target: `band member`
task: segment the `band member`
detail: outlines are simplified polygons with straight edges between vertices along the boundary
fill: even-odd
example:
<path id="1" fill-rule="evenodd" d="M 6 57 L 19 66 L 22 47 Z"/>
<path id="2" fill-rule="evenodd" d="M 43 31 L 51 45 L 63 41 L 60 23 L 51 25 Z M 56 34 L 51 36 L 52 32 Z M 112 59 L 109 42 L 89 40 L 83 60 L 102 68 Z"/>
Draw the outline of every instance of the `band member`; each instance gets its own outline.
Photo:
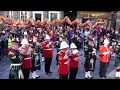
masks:
<path id="1" fill-rule="evenodd" d="M 69 79 L 76 79 L 76 77 L 78 70 L 79 63 L 80 57 L 79 58 L 80 54 L 79 50 L 77 50 L 77 46 L 73 43 L 71 43 L 70 47 L 71 51 L 70 62 L 70 72 Z"/>
<path id="2" fill-rule="evenodd" d="M 35 79 L 40 77 L 41 76 L 37 75 L 36 71 L 39 70 L 40 70 L 40 51 L 39 44 L 36 43 L 38 42 L 34 42 L 32 48 L 33 48 L 32 57 L 32 70 L 31 68 L 32 74 L 32 78 Z"/>
<path id="3" fill-rule="evenodd" d="M 57 54 L 60 50 L 60 45 L 62 41 L 66 41 L 66 38 L 62 36 L 60 36 L 59 41 L 56 41 L 56 42 Z M 56 56 L 57 66 L 58 64 L 58 57 Z"/>
<path id="4" fill-rule="evenodd" d="M 106 78 L 106 74 L 107 70 L 110 60 L 110 55 L 111 51 L 109 50 L 111 50 L 109 45 L 110 43 L 108 39 L 105 39 L 103 43 L 105 45 L 100 46 L 99 52 L 100 50 L 100 69 L 99 74 L 101 79 L 102 79 Z"/>
<path id="5" fill-rule="evenodd" d="M 92 38 L 88 38 L 88 45 L 86 46 L 87 48 L 85 50 L 85 56 L 86 58 L 84 66 L 85 70 L 85 78 L 87 79 L 92 78 L 91 73 L 92 70 L 93 72 L 95 68 L 96 56 L 96 50 L 94 46 L 93 39 Z"/>
<path id="6" fill-rule="evenodd" d="M 67 42 L 63 41 L 62 43 L 61 41 L 60 50 L 57 55 L 58 55 L 58 67 L 59 79 L 68 79 L 69 69 L 69 50 L 68 52 L 69 44 L 68 46 Z"/>
<path id="7" fill-rule="evenodd" d="M 18 48 L 18 43 L 14 42 L 12 42 L 12 49 L 10 50 L 8 55 L 9 55 L 11 62 L 10 68 L 9 79 L 24 79 L 23 72 L 22 74 L 21 65 L 23 64 L 21 64 L 23 57 L 23 55 L 19 53 Z"/>
<path id="8" fill-rule="evenodd" d="M 48 76 L 49 73 L 53 73 L 50 71 L 51 61 L 52 63 L 53 50 L 54 45 L 53 44 L 51 40 L 50 41 L 50 36 L 48 35 L 47 34 L 45 39 L 47 40 L 44 41 L 42 46 L 43 50 L 43 55 L 45 59 L 45 71 Z"/>
<path id="9" fill-rule="evenodd" d="M 22 67 L 24 78 L 25 79 L 29 79 L 29 77 L 30 71 L 32 67 L 32 63 L 31 52 L 32 50 L 29 46 L 28 40 L 27 39 L 23 39 L 21 43 L 23 45 L 19 48 L 20 54 L 21 52 L 24 56 L 24 58 L 22 62 Z"/>

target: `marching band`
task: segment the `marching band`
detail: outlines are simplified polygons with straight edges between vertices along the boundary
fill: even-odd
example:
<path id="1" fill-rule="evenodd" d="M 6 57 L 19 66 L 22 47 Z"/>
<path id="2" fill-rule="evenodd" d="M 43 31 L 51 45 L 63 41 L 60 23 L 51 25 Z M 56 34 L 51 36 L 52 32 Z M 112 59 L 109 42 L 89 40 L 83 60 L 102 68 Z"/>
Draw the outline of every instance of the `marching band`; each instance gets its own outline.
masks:
<path id="1" fill-rule="evenodd" d="M 84 27 L 78 26 L 77 26 L 75 30 L 74 26 L 69 25 L 67 26 L 63 24 L 61 25 L 51 25 L 35 27 L 36 26 L 25 26 L 27 27 L 16 26 L 16 27 L 14 31 L 10 32 L 9 28 L 5 30 L 6 29 L 0 29 L 0 34 L 5 34 L 0 36 L 0 51 L 2 47 L 2 45 L 1 41 L 4 35 L 6 34 L 8 38 L 6 39 L 7 43 L 7 47 L 9 51 L 7 55 L 8 55 L 11 62 L 10 67 L 9 79 L 29 79 L 30 73 L 32 73 L 32 79 L 36 79 L 41 77 L 37 74 L 37 70 L 41 71 L 41 62 L 44 57 L 44 62 L 45 74 L 48 75 L 54 71 L 51 71 L 51 64 L 53 56 L 54 50 L 55 48 L 57 51 L 56 57 L 57 65 L 57 71 L 59 75 L 59 79 L 76 79 L 78 72 L 78 71 L 81 66 L 79 66 L 81 62 L 80 54 L 82 49 L 84 50 L 84 58 L 85 56 L 84 64 L 85 74 L 84 74 L 86 79 L 90 79 L 94 78 L 91 73 L 94 72 L 97 58 L 97 54 L 99 57 L 99 63 L 100 61 L 99 67 L 100 65 L 99 71 L 99 75 L 101 79 L 107 78 L 106 75 L 107 70 L 112 56 L 115 56 L 115 63 L 116 69 L 115 67 L 116 73 L 116 78 L 120 78 L 120 36 L 118 31 L 116 32 L 114 31 L 115 35 L 115 39 L 110 35 L 113 33 L 108 31 L 105 25 L 96 25 L 95 27 L 91 27 L 87 24 L 86 23 L 82 26 Z M 103 27 L 105 31 L 105 27 L 106 29 L 106 33 L 102 34 L 102 31 Z M 1 51 L 0 54 L 1 56 Z"/>

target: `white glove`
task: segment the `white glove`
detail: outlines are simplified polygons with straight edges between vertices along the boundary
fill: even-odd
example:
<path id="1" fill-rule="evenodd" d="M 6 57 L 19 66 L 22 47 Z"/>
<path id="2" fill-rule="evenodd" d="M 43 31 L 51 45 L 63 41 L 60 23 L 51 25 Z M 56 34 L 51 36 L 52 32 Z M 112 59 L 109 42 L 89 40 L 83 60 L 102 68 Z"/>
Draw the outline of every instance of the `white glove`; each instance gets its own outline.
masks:
<path id="1" fill-rule="evenodd" d="M 73 54 L 75 54 L 79 52 L 77 49 L 73 51 Z"/>
<path id="2" fill-rule="evenodd" d="M 80 57 L 74 59 L 75 61 L 79 61 L 80 59 Z"/>
<path id="3" fill-rule="evenodd" d="M 63 64 L 68 64 L 70 62 L 68 61 Z"/>

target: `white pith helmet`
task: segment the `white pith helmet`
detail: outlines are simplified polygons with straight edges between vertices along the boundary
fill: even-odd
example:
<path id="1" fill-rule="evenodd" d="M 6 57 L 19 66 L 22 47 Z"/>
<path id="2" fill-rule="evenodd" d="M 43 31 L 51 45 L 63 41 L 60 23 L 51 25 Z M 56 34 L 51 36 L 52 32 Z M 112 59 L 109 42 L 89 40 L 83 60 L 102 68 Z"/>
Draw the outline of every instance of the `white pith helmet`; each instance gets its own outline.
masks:
<path id="1" fill-rule="evenodd" d="M 108 39 L 105 39 L 103 43 L 103 44 L 107 45 L 106 44 L 108 45 L 110 43 Z"/>
<path id="2" fill-rule="evenodd" d="M 71 49 L 76 48 L 78 47 L 73 43 L 71 43 L 70 47 Z"/>
<path id="3" fill-rule="evenodd" d="M 63 41 L 62 43 L 61 41 L 60 49 L 69 48 L 69 44 L 68 46 L 67 42 Z"/>

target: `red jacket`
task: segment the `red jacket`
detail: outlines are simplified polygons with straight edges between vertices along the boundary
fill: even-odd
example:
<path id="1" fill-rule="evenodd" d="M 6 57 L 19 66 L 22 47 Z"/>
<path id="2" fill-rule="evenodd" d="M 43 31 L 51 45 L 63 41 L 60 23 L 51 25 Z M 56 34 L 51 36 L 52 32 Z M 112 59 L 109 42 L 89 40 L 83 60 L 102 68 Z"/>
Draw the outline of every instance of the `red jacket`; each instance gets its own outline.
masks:
<path id="1" fill-rule="evenodd" d="M 30 55 L 29 54 L 25 54 L 27 55 L 24 55 L 24 58 L 22 63 L 22 67 L 26 69 L 32 68 L 32 60 Z"/>
<path id="2" fill-rule="evenodd" d="M 25 53 L 24 58 L 22 62 L 22 68 L 28 69 L 32 68 L 32 62 L 31 55 L 27 54 L 26 55 Z M 22 49 L 27 50 L 26 48 L 21 47 L 21 51 Z"/>
<path id="3" fill-rule="evenodd" d="M 110 54 L 104 55 L 103 54 L 104 52 L 108 52 L 111 51 L 110 46 L 108 46 L 108 51 L 107 48 L 103 45 L 99 47 L 101 48 L 99 49 L 100 53 L 100 61 L 103 62 L 110 62 Z"/>
<path id="4" fill-rule="evenodd" d="M 69 63 L 67 64 L 64 63 L 68 61 L 68 59 L 63 59 L 65 55 L 65 52 L 60 51 L 59 53 L 58 51 L 58 63 L 59 61 L 58 69 L 58 73 L 61 74 L 68 74 L 69 72 Z"/>
<path id="5" fill-rule="evenodd" d="M 49 58 L 50 56 L 51 58 L 53 54 L 53 50 L 52 46 L 54 46 L 52 42 L 45 41 L 42 46 L 43 49 L 43 53 L 44 57 Z M 48 48 L 47 46 L 48 44 Z M 51 44 L 50 45 L 50 43 L 51 43 Z"/>
<path id="6" fill-rule="evenodd" d="M 79 52 L 75 54 L 72 53 L 72 54 L 70 58 L 70 67 L 73 68 L 78 68 L 79 64 L 79 60 L 76 60 L 74 59 L 79 57 Z M 71 50 L 71 52 L 72 52 L 72 51 Z"/>

